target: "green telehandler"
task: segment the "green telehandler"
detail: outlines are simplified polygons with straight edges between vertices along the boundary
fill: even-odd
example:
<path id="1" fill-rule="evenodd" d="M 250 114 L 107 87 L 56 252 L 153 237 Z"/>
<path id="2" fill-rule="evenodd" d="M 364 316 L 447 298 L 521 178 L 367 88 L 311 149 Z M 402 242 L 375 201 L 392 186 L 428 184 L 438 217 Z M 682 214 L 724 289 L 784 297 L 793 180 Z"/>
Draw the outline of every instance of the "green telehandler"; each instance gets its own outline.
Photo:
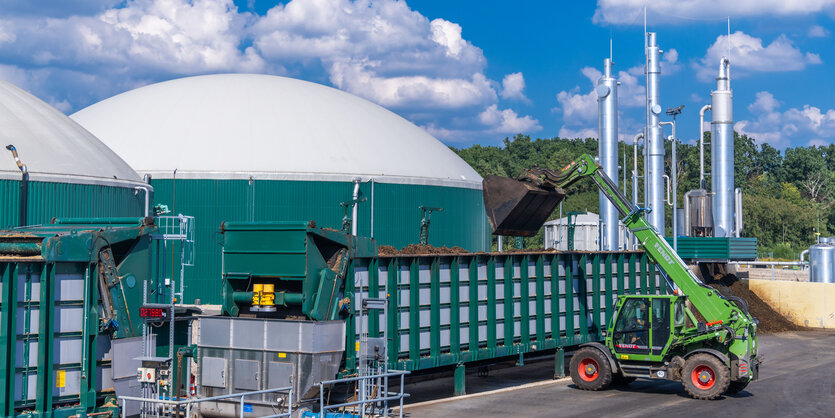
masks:
<path id="1" fill-rule="evenodd" d="M 667 295 L 623 295 L 618 297 L 614 314 L 607 325 L 604 343 L 593 342 L 581 345 L 572 357 L 570 364 L 571 378 L 578 388 L 589 390 L 601 390 L 611 385 L 626 384 L 638 378 L 680 380 L 688 393 L 696 399 L 711 399 L 741 391 L 758 376 L 757 339 L 757 320 L 750 315 L 745 300 L 724 296 L 698 279 L 654 227 L 643 216 L 649 210 L 638 207 L 624 197 L 592 156 L 585 154 L 558 172 L 542 168 L 527 169 L 516 179 L 494 176 L 485 177 L 483 183 L 485 207 L 494 235 L 531 236 L 535 234 L 566 195 L 565 188 L 586 177 L 590 177 L 618 210 L 624 224 L 629 228 L 651 260 L 656 264 L 671 293 Z"/>

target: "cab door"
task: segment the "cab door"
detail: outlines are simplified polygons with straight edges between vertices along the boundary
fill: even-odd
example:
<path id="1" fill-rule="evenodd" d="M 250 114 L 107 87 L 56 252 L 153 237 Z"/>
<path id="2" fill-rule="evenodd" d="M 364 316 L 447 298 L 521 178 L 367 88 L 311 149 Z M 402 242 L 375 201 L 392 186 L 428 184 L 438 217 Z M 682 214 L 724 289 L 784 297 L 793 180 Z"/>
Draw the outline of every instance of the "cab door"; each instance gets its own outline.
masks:
<path id="1" fill-rule="evenodd" d="M 650 300 L 647 298 L 628 298 L 621 307 L 612 335 L 615 352 L 621 354 L 650 354 Z"/>
<path id="2" fill-rule="evenodd" d="M 671 325 L 670 310 L 671 300 L 667 298 L 654 298 L 652 301 L 652 308 L 651 325 L 652 329 L 651 338 L 651 350 L 653 355 L 658 355 L 662 354 L 671 337 Z"/>

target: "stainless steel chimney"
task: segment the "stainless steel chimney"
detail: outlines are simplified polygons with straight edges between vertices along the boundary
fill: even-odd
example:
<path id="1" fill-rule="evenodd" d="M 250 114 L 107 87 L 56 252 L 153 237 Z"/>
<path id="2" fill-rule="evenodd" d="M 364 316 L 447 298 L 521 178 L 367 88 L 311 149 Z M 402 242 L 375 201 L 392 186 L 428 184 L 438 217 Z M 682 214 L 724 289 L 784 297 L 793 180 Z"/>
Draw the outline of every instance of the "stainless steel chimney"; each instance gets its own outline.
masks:
<path id="1" fill-rule="evenodd" d="M 659 124 L 662 109 L 660 105 L 660 56 L 662 52 L 657 44 L 656 33 L 650 32 L 646 34 L 646 76 L 647 82 L 646 101 L 646 112 L 647 116 L 645 140 L 645 202 L 651 210 L 648 216 L 648 222 L 662 234 L 665 234 L 665 216 L 663 181 L 665 148 L 662 128 Z"/>
<path id="2" fill-rule="evenodd" d="M 599 161 L 604 171 L 617 187 L 619 177 L 618 170 L 617 83 L 616 79 L 612 77 L 612 62 L 607 57 L 604 61 L 603 75 L 598 81 L 596 92 L 598 97 L 599 111 Z M 619 215 L 616 209 L 601 191 L 599 197 L 599 211 L 603 229 L 601 234 L 602 238 L 600 249 L 606 251 L 619 251 Z"/>
<path id="3" fill-rule="evenodd" d="M 712 204 L 714 223 L 714 237 L 732 237 L 734 230 L 734 211 L 735 205 L 734 184 L 734 143 L 732 105 L 732 92 L 730 88 L 728 59 L 723 57 L 720 61 L 719 71 L 716 90 L 711 92 L 711 110 L 712 114 L 711 135 L 711 159 L 712 163 L 711 176 L 712 191 L 714 195 Z"/>

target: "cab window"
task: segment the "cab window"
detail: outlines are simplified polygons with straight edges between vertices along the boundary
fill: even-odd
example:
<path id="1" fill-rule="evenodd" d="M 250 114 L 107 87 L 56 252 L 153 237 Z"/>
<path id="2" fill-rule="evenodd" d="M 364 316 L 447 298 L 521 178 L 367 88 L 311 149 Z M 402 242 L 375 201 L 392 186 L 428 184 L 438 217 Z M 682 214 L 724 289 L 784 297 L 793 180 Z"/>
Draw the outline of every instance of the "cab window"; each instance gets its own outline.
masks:
<path id="1" fill-rule="evenodd" d="M 649 350 L 649 300 L 641 298 L 631 298 L 626 300 L 622 307 L 615 326 L 614 333 L 614 342 L 616 351 L 626 353 L 647 353 Z"/>
<path id="2" fill-rule="evenodd" d="M 674 309 L 674 327 L 680 327 L 685 325 L 685 305 L 683 300 L 680 299 L 676 301 Z"/>

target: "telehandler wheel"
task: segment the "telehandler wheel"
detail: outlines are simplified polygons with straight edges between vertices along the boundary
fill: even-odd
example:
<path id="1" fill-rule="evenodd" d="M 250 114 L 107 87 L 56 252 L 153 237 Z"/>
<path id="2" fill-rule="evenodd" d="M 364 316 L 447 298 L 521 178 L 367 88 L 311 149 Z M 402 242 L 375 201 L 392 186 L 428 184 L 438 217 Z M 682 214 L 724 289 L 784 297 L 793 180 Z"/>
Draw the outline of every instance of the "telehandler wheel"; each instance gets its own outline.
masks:
<path id="1" fill-rule="evenodd" d="M 580 389 L 596 391 L 608 387 L 612 381 L 613 377 L 609 361 L 601 351 L 592 347 L 583 347 L 573 355 L 570 364 L 570 373 L 572 380 Z"/>
<path id="2" fill-rule="evenodd" d="M 720 396 L 728 390 L 730 382 L 730 371 L 720 360 L 712 355 L 704 353 L 700 353 L 692 356 L 686 360 L 681 379 L 684 387 L 688 394 L 697 399 L 708 400 L 714 399 Z"/>
<path id="3" fill-rule="evenodd" d="M 744 382 L 735 381 L 730 383 L 728 388 L 725 393 L 725 394 L 729 395 L 733 395 L 738 393 L 745 389 L 747 386 L 749 382 L 748 381 Z"/>

